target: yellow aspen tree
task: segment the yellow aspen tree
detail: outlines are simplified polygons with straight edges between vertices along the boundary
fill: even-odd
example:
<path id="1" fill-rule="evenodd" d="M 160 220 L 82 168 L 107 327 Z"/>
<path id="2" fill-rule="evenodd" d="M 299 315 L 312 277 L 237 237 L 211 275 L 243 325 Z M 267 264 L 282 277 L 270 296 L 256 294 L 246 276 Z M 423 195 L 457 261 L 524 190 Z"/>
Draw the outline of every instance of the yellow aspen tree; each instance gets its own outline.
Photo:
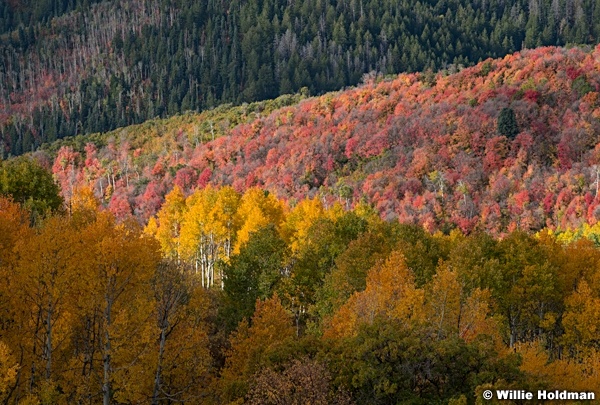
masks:
<path id="1" fill-rule="evenodd" d="M 236 215 L 240 199 L 238 194 L 230 187 L 224 187 L 218 190 L 209 186 L 201 190 L 198 190 L 187 199 L 187 205 L 188 209 L 184 216 L 181 232 L 181 247 L 183 258 L 193 264 L 194 269 L 201 274 L 201 279 L 203 287 L 212 287 L 217 280 L 222 288 L 223 279 L 222 274 L 216 274 L 216 264 L 218 260 L 228 261 L 232 250 L 232 243 L 238 227 Z"/>
<path id="2" fill-rule="evenodd" d="M 347 212 L 344 208 L 339 202 L 335 202 L 332 206 L 326 208 L 324 212 L 325 212 L 325 216 L 329 219 L 335 222 L 336 221 L 340 218 L 344 216 Z"/>
<path id="3" fill-rule="evenodd" d="M 0 197 L 0 269 L 4 268 L 7 269 L 14 264 L 15 258 L 14 247 L 18 240 L 26 239 L 29 232 L 31 232 L 29 228 L 29 214 L 16 203 L 9 199 L 4 197 Z M 7 291 L 3 289 L 2 291 Z"/>
<path id="4" fill-rule="evenodd" d="M 217 199 L 210 213 L 211 221 L 208 228 L 208 232 L 210 239 L 216 246 L 217 255 L 215 259 L 221 260 L 225 263 L 229 263 L 229 260 L 232 254 L 233 244 L 239 229 L 239 218 L 237 214 L 241 199 L 240 195 L 230 186 L 226 186 L 217 191 Z M 224 280 L 221 267 L 215 275 L 215 263 L 213 262 L 211 267 L 212 271 L 211 280 L 218 283 L 222 289 L 224 285 Z"/>
<path id="5" fill-rule="evenodd" d="M 556 250 L 560 253 L 553 255 L 559 259 L 560 269 L 559 278 L 562 290 L 565 294 L 569 294 L 575 291 L 580 280 L 583 279 L 592 284 L 591 287 L 596 288 L 600 287 L 600 283 L 593 282 L 597 277 L 600 266 L 600 250 L 590 241 L 586 239 L 580 239 L 564 246 L 554 242 Z M 548 246 L 554 241 L 547 237 L 542 239 Z"/>
<path id="6" fill-rule="evenodd" d="M 492 334 L 499 339 L 495 329 L 493 320 L 488 319 L 490 294 L 488 290 L 482 290 L 476 287 L 469 295 L 456 274 L 447 264 L 442 262 L 438 266 L 437 271 L 432 280 L 425 286 L 426 308 L 428 321 L 436 330 L 439 338 L 455 335 L 467 341 L 472 341 L 479 333 Z"/>
<path id="7" fill-rule="evenodd" d="M 309 228 L 320 218 L 325 217 L 325 211 L 321 202 L 317 197 L 313 199 L 305 199 L 298 203 L 289 213 L 286 217 L 283 227 L 286 239 L 293 253 L 298 252 L 304 244 L 308 243 L 307 239 Z"/>
<path id="8" fill-rule="evenodd" d="M 270 224 L 274 224 L 279 231 L 284 219 L 284 208 L 283 203 L 274 196 L 265 191 L 258 188 L 249 188 L 242 197 L 238 212 L 240 223 L 240 227 L 234 247 L 234 253 L 239 253 L 241 246 L 249 240 L 250 234 Z"/>
<path id="9" fill-rule="evenodd" d="M 150 280 L 159 261 L 159 247 L 154 239 L 143 236 L 140 227 L 131 220 L 117 225 L 113 216 L 108 213 L 99 213 L 95 222 L 85 229 L 92 259 L 87 287 L 93 306 L 90 310 L 90 318 L 96 322 L 96 334 L 94 344 L 97 348 L 94 354 L 96 358 L 92 370 L 87 369 L 91 375 L 100 377 L 98 382 L 103 404 L 109 405 L 115 400 L 127 402 L 148 402 L 153 378 L 153 371 L 143 366 L 151 354 L 149 348 L 156 335 L 156 328 L 151 321 L 152 307 Z"/>
<path id="10" fill-rule="evenodd" d="M 72 212 L 79 211 L 94 211 L 98 209 L 100 205 L 99 199 L 95 196 L 93 191 L 91 187 L 86 185 L 82 185 L 76 187 L 73 192 L 70 202 L 70 208 Z"/>
<path id="11" fill-rule="evenodd" d="M 369 271 L 367 278 L 367 284 L 364 291 L 354 293 L 350 298 L 334 315 L 324 334 L 327 337 L 333 337 L 354 336 L 357 332 L 360 324 L 371 324 L 377 316 L 382 316 L 400 320 L 408 323 L 419 322 L 423 319 L 425 314 L 424 301 L 424 291 L 416 287 L 413 274 L 407 266 L 404 257 L 400 251 L 394 251 L 386 261 L 377 265 Z"/>
<path id="12" fill-rule="evenodd" d="M 437 272 L 431 281 L 425 288 L 426 292 L 427 309 L 429 321 L 435 328 L 439 337 L 449 334 L 457 334 L 459 327 L 461 311 L 462 288 L 458 280 L 456 273 L 449 268 L 446 264 L 442 263 L 438 266 Z"/>
<path id="13" fill-rule="evenodd" d="M 248 391 L 250 382 L 254 374 L 263 367 L 267 365 L 269 354 L 287 344 L 296 334 L 293 326 L 292 315 L 284 309 L 278 296 L 274 296 L 264 301 L 257 300 L 255 312 L 250 324 L 244 319 L 230 338 L 231 348 L 227 355 L 226 364 L 221 374 L 221 385 L 222 399 L 229 402 L 243 397 Z"/>
<path id="14" fill-rule="evenodd" d="M 520 369 L 528 375 L 531 380 L 543 386 L 544 385 L 553 389 L 575 391 L 588 391 L 594 387 L 600 386 L 600 353 L 596 350 L 592 350 L 585 355 L 579 358 L 574 358 L 567 356 L 557 359 L 551 359 L 548 353 L 544 348 L 542 342 L 537 340 L 532 342 L 520 344 L 516 346 L 516 350 L 522 358 Z"/>
<path id="15" fill-rule="evenodd" d="M 481 334 L 485 334 L 491 336 L 498 347 L 502 346 L 502 339 L 498 327 L 497 320 L 489 316 L 490 312 L 491 292 L 487 289 L 482 290 L 476 287 L 464 301 L 461 307 L 461 313 L 458 333 L 460 338 L 464 339 L 466 342 L 470 342 L 476 337 Z"/>
<path id="16" fill-rule="evenodd" d="M 20 240 L 28 240 L 33 231 L 29 228 L 30 217 L 28 213 L 11 200 L 0 196 L 0 319 L 3 323 L 2 336 L 5 346 L 3 363 L 6 368 L 6 373 L 0 370 L 0 377 L 3 373 L 6 377 L 4 385 L 8 390 L 4 393 L 0 393 L 0 399 L 8 397 L 14 390 L 17 382 L 16 375 L 9 378 L 9 359 L 8 354 L 11 349 L 19 348 L 20 337 L 15 325 L 19 325 L 18 300 L 17 289 L 15 285 L 15 267 L 18 257 L 14 248 Z"/>
<path id="17" fill-rule="evenodd" d="M 209 349 L 206 319 L 210 304 L 205 290 L 194 286 L 176 266 L 170 263 L 161 263 L 152 282 L 155 302 L 155 312 L 154 316 L 158 330 L 158 346 L 151 357 L 152 362 L 147 365 L 154 373 L 151 403 L 158 404 L 166 401 L 199 402 L 202 392 L 206 388 L 211 361 Z"/>
<path id="18" fill-rule="evenodd" d="M 218 233 L 224 237 L 223 251 L 226 262 L 231 257 L 236 235 L 239 229 L 239 218 L 237 214 L 241 200 L 241 196 L 230 186 L 224 186 L 219 189 L 217 195 L 217 201 L 212 213 L 216 225 L 219 229 Z"/>
<path id="19" fill-rule="evenodd" d="M 563 325 L 565 329 L 565 333 L 562 340 L 580 353 L 585 353 L 592 349 L 597 344 L 598 336 L 600 332 L 600 298 L 594 293 L 585 280 L 582 280 L 579 285 L 576 291 L 566 299 L 566 309 L 563 318 Z"/>
<path id="20" fill-rule="evenodd" d="M 363 202 L 360 202 L 354 207 L 353 212 L 361 218 L 367 221 L 371 227 L 375 226 L 382 223 L 381 217 L 376 209 L 369 205 Z"/>
<path id="21" fill-rule="evenodd" d="M 70 355 L 69 346 L 71 338 L 74 304 L 82 290 L 80 282 L 79 265 L 82 261 L 83 243 L 76 230 L 72 228 L 67 218 L 51 217 L 44 221 L 36 233 L 27 239 L 20 240 L 15 248 L 18 258 L 15 268 L 13 289 L 19 322 L 18 332 L 19 352 L 26 354 L 22 361 L 23 367 L 27 369 L 27 377 L 21 380 L 30 392 L 49 387 L 59 380 Z"/>
<path id="22" fill-rule="evenodd" d="M 180 238 L 181 246 L 182 258 L 187 261 L 193 263 L 196 273 L 200 272 L 202 282 L 202 286 L 208 287 L 213 285 L 214 281 L 214 266 L 218 258 L 218 241 L 214 233 L 211 228 L 213 221 L 211 213 L 216 203 L 217 197 L 217 193 L 215 189 L 209 186 L 203 189 L 199 189 L 189 196 L 186 202 L 187 210 L 183 216 Z"/>
<path id="23" fill-rule="evenodd" d="M 146 233 L 154 232 L 155 237 L 159 242 L 161 247 L 162 253 L 164 257 L 179 262 L 181 253 L 180 244 L 180 235 L 183 218 L 187 209 L 184 195 L 180 188 L 176 185 L 165 197 L 165 201 L 157 216 L 156 222 L 149 223 Z"/>
<path id="24" fill-rule="evenodd" d="M 94 194 L 92 188 L 86 185 L 76 187 L 73 191 L 73 194 L 70 200 L 70 212 L 73 222 L 82 224 L 93 221 L 100 206 L 100 201 Z"/>

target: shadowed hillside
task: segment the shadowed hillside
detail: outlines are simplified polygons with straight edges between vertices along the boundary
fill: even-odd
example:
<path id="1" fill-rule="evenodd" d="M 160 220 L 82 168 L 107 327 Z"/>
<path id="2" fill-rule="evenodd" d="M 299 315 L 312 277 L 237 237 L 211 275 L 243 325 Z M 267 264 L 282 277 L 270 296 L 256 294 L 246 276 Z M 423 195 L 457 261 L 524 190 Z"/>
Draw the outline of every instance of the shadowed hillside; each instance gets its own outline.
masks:
<path id="1" fill-rule="evenodd" d="M 11 0 L 0 2 L 0 157 L 30 152 L 44 143 L 65 137 L 100 132 L 191 111 L 200 111 L 225 103 L 241 104 L 296 92 L 306 86 L 312 96 L 358 84 L 366 73 L 380 72 L 384 75 L 470 66 L 489 57 L 498 58 L 522 49 L 549 45 L 596 44 L 600 38 L 600 3 L 596 0 L 439 0 L 422 2 L 387 0 L 312 0 L 280 2 L 272 0 L 183 1 L 179 0 Z"/>

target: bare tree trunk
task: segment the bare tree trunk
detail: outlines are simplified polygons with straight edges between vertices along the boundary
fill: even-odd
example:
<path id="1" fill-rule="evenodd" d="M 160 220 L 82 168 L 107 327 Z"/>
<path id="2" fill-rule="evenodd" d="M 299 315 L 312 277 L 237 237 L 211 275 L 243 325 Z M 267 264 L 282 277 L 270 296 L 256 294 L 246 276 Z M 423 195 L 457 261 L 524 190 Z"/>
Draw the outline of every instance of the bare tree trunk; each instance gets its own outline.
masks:
<path id="1" fill-rule="evenodd" d="M 152 405 L 158 405 L 158 395 L 162 382 L 161 383 L 162 375 L 162 362 L 164 354 L 165 347 L 166 341 L 166 328 L 163 327 L 161 330 L 157 367 L 154 384 L 152 400 Z"/>

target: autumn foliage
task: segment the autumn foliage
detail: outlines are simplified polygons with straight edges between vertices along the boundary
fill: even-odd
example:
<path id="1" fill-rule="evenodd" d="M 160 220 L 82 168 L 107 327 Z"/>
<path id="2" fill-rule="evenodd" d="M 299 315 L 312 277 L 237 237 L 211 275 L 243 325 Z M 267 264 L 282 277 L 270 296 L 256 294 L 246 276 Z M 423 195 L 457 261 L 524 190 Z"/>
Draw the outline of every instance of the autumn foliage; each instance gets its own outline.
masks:
<path id="1" fill-rule="evenodd" d="M 600 182 L 598 134 L 599 50 L 545 48 L 527 51 L 448 75 L 408 75 L 308 100 L 236 126 L 210 142 L 190 142 L 196 123 L 190 122 L 174 134 L 146 128 L 143 139 L 113 138 L 96 145 L 62 147 L 51 167 L 66 204 L 63 210 L 46 210 L 33 221 L 27 199 L 0 197 L 0 401 L 32 403 L 283 403 L 385 404 L 390 403 L 476 403 L 484 388 L 595 390 L 599 382 L 600 238 L 597 194 Z M 498 117 L 505 107 L 512 109 L 519 133 L 499 133 Z M 512 118 L 506 118 L 507 129 L 514 130 Z"/>
<path id="2" fill-rule="evenodd" d="M 421 224 L 431 232 L 456 228 L 464 232 L 483 231 L 499 236 L 515 230 L 535 231 L 546 227 L 567 229 L 596 223 L 600 217 L 598 195 L 600 152 L 597 145 L 600 111 L 600 72 L 597 61 L 600 48 L 543 48 L 527 50 L 453 73 L 442 72 L 433 77 L 425 74 L 403 74 L 391 80 L 372 81 L 359 87 L 306 100 L 251 119 L 246 115 L 237 126 L 227 119 L 217 125 L 222 136 L 210 141 L 199 141 L 198 134 L 208 123 L 206 116 L 190 116 L 133 127 L 99 137 L 96 145 L 87 145 L 82 137 L 58 150 L 53 168 L 67 201 L 77 183 L 89 185 L 96 196 L 118 216 L 134 214 L 144 222 L 157 213 L 169 191 L 177 184 L 184 196 L 206 186 L 230 186 L 240 193 L 257 185 L 284 200 L 299 201 L 317 196 L 328 206 L 338 201 L 348 208 L 365 201 L 373 205 L 383 218 Z"/>
<path id="3" fill-rule="evenodd" d="M 384 403 L 454 401 L 474 402 L 483 388 L 533 387 L 589 390 L 596 386 L 600 369 L 597 341 L 600 275 L 600 252 L 589 238 L 566 239 L 566 234 L 511 232 L 500 240 L 485 234 L 429 233 L 421 226 L 385 221 L 363 204 L 346 211 L 340 203 L 326 208 L 320 199 L 304 200 L 294 206 L 256 187 L 240 194 L 230 187 L 208 187 L 185 196 L 178 187 L 168 194 L 164 206 L 143 230 L 133 218 L 119 221 L 89 195 L 89 190 L 74 189 L 72 211 L 49 215 L 33 224 L 27 211 L 9 199 L 0 199 L 0 317 L 3 326 L 0 341 L 0 398 L 5 401 L 44 403 L 166 403 L 175 401 L 215 403 L 301 403 L 306 397 L 315 403 Z"/>

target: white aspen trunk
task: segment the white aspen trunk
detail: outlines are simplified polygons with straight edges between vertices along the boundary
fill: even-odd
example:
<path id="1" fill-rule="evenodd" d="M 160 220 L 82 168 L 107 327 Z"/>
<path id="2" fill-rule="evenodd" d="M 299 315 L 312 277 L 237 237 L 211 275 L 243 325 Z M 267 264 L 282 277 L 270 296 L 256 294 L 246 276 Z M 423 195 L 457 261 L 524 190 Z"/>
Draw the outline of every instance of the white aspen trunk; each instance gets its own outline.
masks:
<path id="1" fill-rule="evenodd" d="M 199 249 L 199 258 L 203 282 L 202 283 L 204 288 L 208 287 L 208 280 L 204 259 L 205 252 L 204 251 L 204 246 L 202 241 L 203 237 L 201 236 L 200 240 Z"/>
<path id="2" fill-rule="evenodd" d="M 197 253 L 195 260 L 195 273 L 197 276 L 198 272 L 199 257 Z M 205 285 L 204 274 L 201 270 L 201 285 L 204 289 Z"/>
<path id="3" fill-rule="evenodd" d="M 209 243 L 210 249 L 209 263 L 211 274 L 211 281 L 212 279 L 211 288 L 214 284 L 214 266 L 215 262 L 214 255 L 215 257 L 214 250 L 214 235 L 211 231 L 210 235 L 210 239 Z"/>

